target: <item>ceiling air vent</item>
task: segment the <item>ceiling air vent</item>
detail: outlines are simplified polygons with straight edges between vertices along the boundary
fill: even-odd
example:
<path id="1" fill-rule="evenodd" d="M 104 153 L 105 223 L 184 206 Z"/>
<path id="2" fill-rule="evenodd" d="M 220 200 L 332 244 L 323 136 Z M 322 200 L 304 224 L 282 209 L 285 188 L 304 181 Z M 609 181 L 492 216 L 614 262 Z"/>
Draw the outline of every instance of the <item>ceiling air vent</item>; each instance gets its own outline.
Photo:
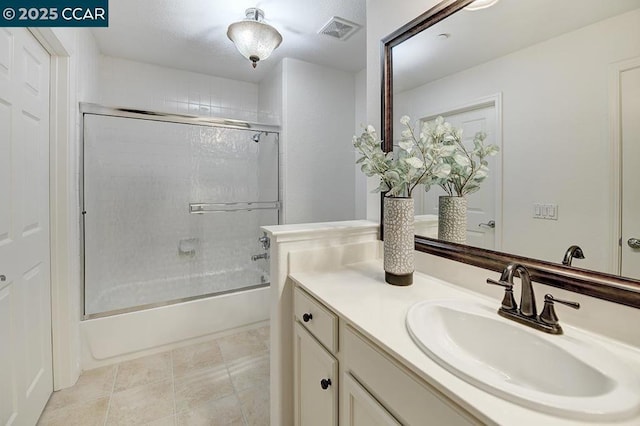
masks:
<path id="1" fill-rule="evenodd" d="M 323 34 L 340 40 L 346 40 L 353 34 L 360 29 L 360 25 L 342 18 L 334 16 L 318 31 L 319 34 Z"/>

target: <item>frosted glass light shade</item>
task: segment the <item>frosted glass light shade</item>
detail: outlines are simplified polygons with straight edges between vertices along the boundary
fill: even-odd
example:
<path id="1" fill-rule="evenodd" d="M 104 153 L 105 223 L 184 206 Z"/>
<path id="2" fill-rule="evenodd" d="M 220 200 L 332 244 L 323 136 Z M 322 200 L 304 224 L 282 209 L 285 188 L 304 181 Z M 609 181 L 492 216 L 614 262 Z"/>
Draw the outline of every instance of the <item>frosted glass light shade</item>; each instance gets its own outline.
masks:
<path id="1" fill-rule="evenodd" d="M 266 23 L 251 19 L 242 21 L 231 24 L 228 28 L 227 36 L 235 45 L 239 52 L 253 63 L 254 69 L 258 61 L 268 58 L 275 49 L 279 46 L 282 41 L 282 36 L 276 29 Z M 262 17 L 262 13 L 254 15 Z"/>
<path id="2" fill-rule="evenodd" d="M 499 0 L 476 0 L 464 8 L 466 10 L 472 11 L 479 10 L 490 7 L 496 4 Z"/>

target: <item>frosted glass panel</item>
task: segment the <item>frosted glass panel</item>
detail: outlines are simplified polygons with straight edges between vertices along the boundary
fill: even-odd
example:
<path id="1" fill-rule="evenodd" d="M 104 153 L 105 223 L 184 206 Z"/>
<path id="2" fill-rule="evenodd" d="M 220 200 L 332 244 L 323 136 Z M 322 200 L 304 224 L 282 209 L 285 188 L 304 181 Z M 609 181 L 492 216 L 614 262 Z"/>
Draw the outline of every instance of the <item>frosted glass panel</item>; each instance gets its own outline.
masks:
<path id="1" fill-rule="evenodd" d="M 276 134 L 259 134 L 254 131 L 220 128 L 116 117 L 84 115 L 85 270 L 85 314 L 90 315 L 180 299 L 240 289 L 266 283 L 268 279 L 268 261 L 264 259 L 252 260 L 253 255 L 265 253 L 258 241 L 260 225 L 278 224 L 278 210 L 263 210 L 194 214 L 189 213 L 189 203 L 273 202 L 278 200 L 278 139 Z"/>

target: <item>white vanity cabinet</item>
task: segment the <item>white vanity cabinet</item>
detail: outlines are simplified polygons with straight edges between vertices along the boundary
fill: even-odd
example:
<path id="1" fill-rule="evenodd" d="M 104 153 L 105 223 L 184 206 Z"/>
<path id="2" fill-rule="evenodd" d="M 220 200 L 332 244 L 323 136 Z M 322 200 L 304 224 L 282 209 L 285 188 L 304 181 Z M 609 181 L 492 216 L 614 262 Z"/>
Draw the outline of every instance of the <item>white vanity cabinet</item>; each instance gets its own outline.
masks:
<path id="1" fill-rule="evenodd" d="M 402 425 L 349 373 L 345 373 L 342 378 L 342 394 L 341 399 L 342 403 L 340 424 L 346 426 L 398 426 Z"/>
<path id="2" fill-rule="evenodd" d="M 395 423 L 390 420 L 378 424 L 389 425 L 397 424 L 427 426 L 432 425 L 463 426 L 483 424 L 437 390 L 411 372 L 380 348 L 347 324 L 342 323 L 340 328 L 342 347 L 342 369 L 345 376 L 351 375 L 356 378 L 363 389 L 377 402 L 383 406 Z M 347 403 L 343 401 L 345 424 L 352 424 L 347 421 L 350 409 Z"/>
<path id="3" fill-rule="evenodd" d="M 295 315 L 294 334 L 294 425 L 299 426 L 338 426 L 338 391 L 339 381 L 338 362 L 335 356 L 337 348 L 337 331 L 338 317 L 298 287 L 294 293 L 294 311 Z"/>
<path id="4" fill-rule="evenodd" d="M 331 425 L 351 426 L 440 425 L 453 426 L 482 424 L 472 416 L 444 395 L 396 361 L 380 347 L 369 340 L 348 323 L 297 285 L 294 290 L 294 416 L 296 426 Z"/>

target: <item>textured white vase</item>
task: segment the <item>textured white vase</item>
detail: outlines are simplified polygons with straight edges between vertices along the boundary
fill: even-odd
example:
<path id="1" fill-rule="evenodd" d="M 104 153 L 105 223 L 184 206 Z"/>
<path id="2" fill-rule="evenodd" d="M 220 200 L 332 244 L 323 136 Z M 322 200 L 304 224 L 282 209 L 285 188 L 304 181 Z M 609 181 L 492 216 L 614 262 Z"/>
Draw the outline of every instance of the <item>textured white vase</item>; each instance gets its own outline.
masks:
<path id="1" fill-rule="evenodd" d="M 385 281 L 390 284 L 404 286 L 412 284 L 413 280 L 414 264 L 414 200 L 411 198 L 405 198 L 385 197 L 384 202 L 383 233 Z"/>
<path id="2" fill-rule="evenodd" d="M 467 201 L 465 197 L 449 196 L 439 196 L 438 234 L 438 239 L 450 242 L 465 244 L 467 233 Z"/>

